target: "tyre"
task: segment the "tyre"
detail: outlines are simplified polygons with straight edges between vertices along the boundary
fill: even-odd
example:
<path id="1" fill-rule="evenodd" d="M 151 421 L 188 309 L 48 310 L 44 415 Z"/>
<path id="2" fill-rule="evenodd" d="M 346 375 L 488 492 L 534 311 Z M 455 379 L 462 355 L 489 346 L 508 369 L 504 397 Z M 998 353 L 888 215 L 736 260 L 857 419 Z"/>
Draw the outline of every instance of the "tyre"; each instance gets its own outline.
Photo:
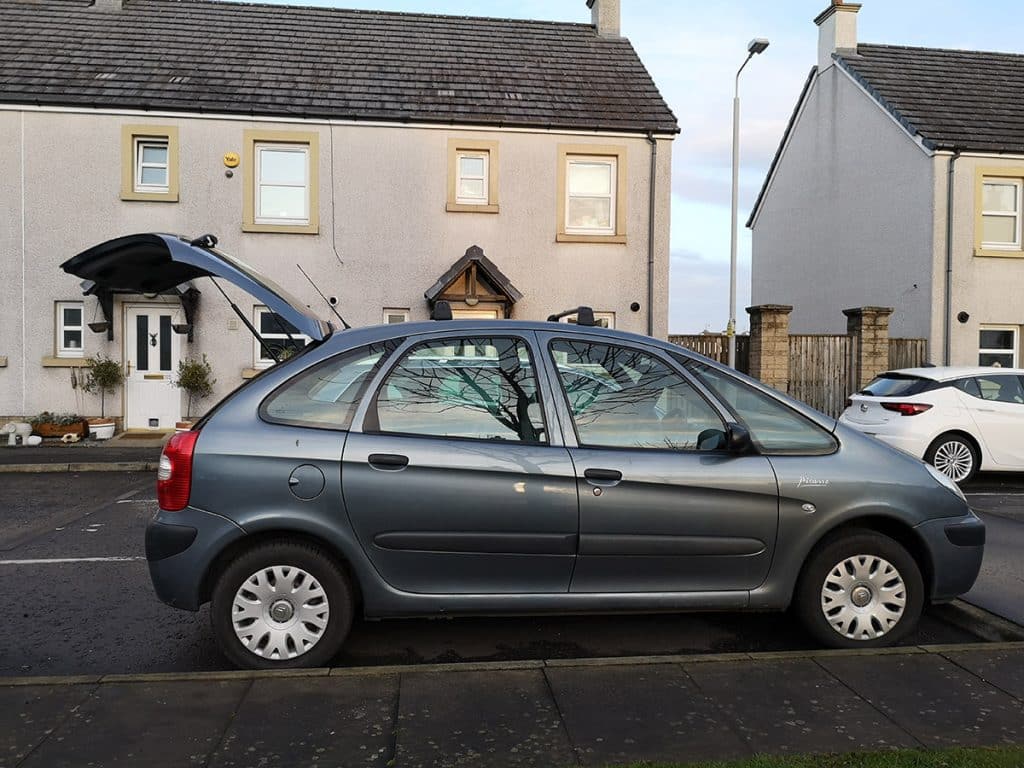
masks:
<path id="1" fill-rule="evenodd" d="M 221 573 L 214 586 L 211 598 L 211 621 L 215 637 L 223 653 L 238 667 L 264 669 L 325 666 L 338 652 L 350 629 L 353 611 L 353 592 L 348 577 L 331 556 L 315 545 L 296 541 L 276 541 L 257 545 L 239 556 Z"/>
<path id="2" fill-rule="evenodd" d="M 897 542 L 874 531 L 861 530 L 847 532 L 817 548 L 806 562 L 796 593 L 796 610 L 807 630 L 825 646 L 843 648 L 867 648 L 891 645 L 900 641 L 915 629 L 924 605 L 924 586 L 920 570 L 912 556 Z"/>
<path id="3" fill-rule="evenodd" d="M 963 435 L 952 433 L 942 435 L 935 440 L 928 449 L 924 457 L 926 461 L 958 484 L 963 485 L 973 478 L 977 471 L 980 463 L 980 457 L 977 449 L 972 441 Z"/>

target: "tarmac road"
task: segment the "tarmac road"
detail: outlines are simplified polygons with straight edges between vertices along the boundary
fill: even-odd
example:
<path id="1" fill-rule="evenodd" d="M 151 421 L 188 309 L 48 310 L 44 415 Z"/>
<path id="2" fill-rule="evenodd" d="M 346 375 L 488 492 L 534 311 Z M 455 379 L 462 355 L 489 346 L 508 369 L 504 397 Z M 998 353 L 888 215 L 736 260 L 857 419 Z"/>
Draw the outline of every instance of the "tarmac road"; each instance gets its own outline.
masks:
<path id="1" fill-rule="evenodd" d="M 219 670 L 231 667 L 215 648 L 206 608 L 195 614 L 166 607 L 153 596 L 143 552 L 143 532 L 155 509 L 152 474 L 108 473 L 3 476 L 5 504 L 0 510 L 0 580 L 6 641 L 0 648 L 0 676 Z M 812 645 L 792 618 L 784 614 L 687 614 L 680 615 L 357 621 L 337 665 L 413 664 L 417 663 L 804 649 Z M 983 479 L 976 491 L 989 507 L 1005 507 L 1024 499 L 1024 477 Z M 978 638 L 927 614 L 908 644 L 969 642 Z"/>

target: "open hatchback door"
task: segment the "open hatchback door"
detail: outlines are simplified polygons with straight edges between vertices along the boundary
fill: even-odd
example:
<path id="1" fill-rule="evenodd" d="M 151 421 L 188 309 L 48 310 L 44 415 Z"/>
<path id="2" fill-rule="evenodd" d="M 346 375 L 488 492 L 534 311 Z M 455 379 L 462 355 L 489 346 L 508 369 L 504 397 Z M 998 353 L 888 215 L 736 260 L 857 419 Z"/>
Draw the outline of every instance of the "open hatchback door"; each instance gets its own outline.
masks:
<path id="1" fill-rule="evenodd" d="M 122 293 L 154 294 L 163 292 L 189 281 L 204 277 L 220 278 L 240 288 L 288 322 L 300 333 L 315 341 L 321 341 L 332 333 L 332 325 L 314 315 L 305 305 L 272 281 L 238 260 L 216 249 L 217 239 L 209 234 L 193 240 L 176 235 L 151 233 L 125 236 L 93 246 L 63 263 L 61 267 L 65 272 L 96 284 L 101 289 Z"/>

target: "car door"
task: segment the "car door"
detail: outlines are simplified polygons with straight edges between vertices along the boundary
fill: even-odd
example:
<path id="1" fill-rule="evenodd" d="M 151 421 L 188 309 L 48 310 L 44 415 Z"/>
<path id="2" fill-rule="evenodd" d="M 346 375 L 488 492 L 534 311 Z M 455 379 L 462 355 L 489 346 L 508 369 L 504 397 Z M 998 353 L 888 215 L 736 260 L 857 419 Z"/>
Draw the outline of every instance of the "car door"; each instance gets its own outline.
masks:
<path id="1" fill-rule="evenodd" d="M 996 373 L 973 377 L 977 385 L 976 395 L 962 395 L 979 430 L 993 462 L 1006 469 L 1024 469 L 1024 382 L 1020 375 Z"/>
<path id="2" fill-rule="evenodd" d="M 778 525 L 778 494 L 772 467 L 763 456 L 730 454 L 724 448 L 726 424 L 721 414 L 678 368 L 651 349 L 615 340 L 547 333 L 539 335 L 548 349 L 545 359 L 559 387 L 567 440 L 575 468 L 580 501 L 579 553 L 571 587 L 572 592 L 685 592 L 753 589 L 766 579 Z"/>
<path id="3" fill-rule="evenodd" d="M 366 554 L 385 581 L 403 591 L 435 594 L 552 593 L 567 592 L 577 549 L 578 506 L 572 462 L 560 439 L 538 378 L 529 334 L 464 333 L 408 342 L 395 356 L 394 366 L 380 374 L 359 416 L 362 427 L 351 432 L 344 447 L 342 477 L 346 510 Z"/>

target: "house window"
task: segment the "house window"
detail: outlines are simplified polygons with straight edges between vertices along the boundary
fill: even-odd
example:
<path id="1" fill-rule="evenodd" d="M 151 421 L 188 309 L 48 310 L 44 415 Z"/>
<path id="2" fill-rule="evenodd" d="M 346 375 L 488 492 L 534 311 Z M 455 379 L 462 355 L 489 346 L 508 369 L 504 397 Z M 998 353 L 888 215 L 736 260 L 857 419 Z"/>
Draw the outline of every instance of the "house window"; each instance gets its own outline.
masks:
<path id="1" fill-rule="evenodd" d="M 615 312 L 599 312 L 595 311 L 594 316 L 595 322 L 597 327 L 615 329 Z M 571 315 L 561 318 L 561 322 L 573 324 L 577 324 L 577 316 Z"/>
<path id="2" fill-rule="evenodd" d="M 558 177 L 558 226 L 556 240 L 560 242 L 598 242 L 625 243 L 625 209 L 626 203 L 625 148 L 590 145 L 560 145 Z"/>
<path id="3" fill-rule="evenodd" d="M 311 341 L 309 337 L 304 335 L 283 317 L 264 306 L 257 306 L 254 312 L 254 324 L 263 343 L 254 339 L 254 359 L 256 368 L 267 368 L 276 362 L 267 347 L 281 360 L 286 359 L 302 349 Z"/>
<path id="4" fill-rule="evenodd" d="M 448 145 L 448 190 L 446 211 L 457 212 L 498 213 L 498 142 L 460 139 L 450 139 Z"/>
<path id="5" fill-rule="evenodd" d="M 56 334 L 55 345 L 57 357 L 66 358 L 80 358 L 84 356 L 83 347 L 84 338 L 83 307 L 83 302 L 56 302 L 56 322 L 55 326 Z"/>
<path id="6" fill-rule="evenodd" d="M 316 133 L 273 131 L 245 131 L 243 231 L 269 232 L 317 233 L 318 229 L 318 137 Z"/>
<path id="7" fill-rule="evenodd" d="M 409 320 L 409 308 L 387 308 L 383 310 L 383 324 L 394 324 L 408 322 Z"/>
<path id="8" fill-rule="evenodd" d="M 178 201 L 178 138 L 177 127 L 171 126 L 125 125 L 122 129 L 122 183 L 121 196 L 122 200 L 173 202 Z"/>
<path id="9" fill-rule="evenodd" d="M 986 178 L 983 183 L 982 206 L 982 248 L 1009 249 L 1019 250 L 1021 246 L 1021 202 L 1022 180 Z"/>
<path id="10" fill-rule="evenodd" d="M 980 366 L 991 366 L 1009 368 L 1016 368 L 1018 359 L 1018 326 L 983 326 L 979 332 L 979 356 L 978 361 Z"/>

